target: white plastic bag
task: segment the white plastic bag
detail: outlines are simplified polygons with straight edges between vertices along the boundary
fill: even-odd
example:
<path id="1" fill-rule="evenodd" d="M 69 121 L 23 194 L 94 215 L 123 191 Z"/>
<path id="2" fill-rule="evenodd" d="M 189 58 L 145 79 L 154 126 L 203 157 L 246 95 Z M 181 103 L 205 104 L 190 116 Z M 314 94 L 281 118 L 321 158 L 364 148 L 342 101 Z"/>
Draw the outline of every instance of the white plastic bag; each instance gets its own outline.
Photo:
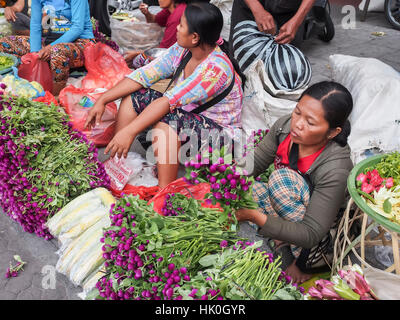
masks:
<path id="1" fill-rule="evenodd" d="M 223 20 L 224 22 L 223 27 L 221 32 L 221 36 L 224 40 L 228 41 L 229 39 L 231 24 L 231 15 L 233 3 L 233 0 L 211 0 L 210 3 L 215 5 L 215 6 L 219 8 L 223 16 Z"/>
<path id="2" fill-rule="evenodd" d="M 352 151 L 352 159 L 355 164 L 360 161 L 360 155 L 370 149 L 376 148 L 383 152 L 387 153 L 400 149 L 400 110 L 399 106 L 400 96 L 400 73 L 388 65 L 377 59 L 371 58 L 362 58 L 345 55 L 336 54 L 329 56 L 333 80 L 342 84 L 351 92 L 353 99 L 353 110 L 349 118 L 351 125 L 351 133 L 348 141 Z"/>
<path id="3" fill-rule="evenodd" d="M 158 184 L 158 180 L 154 177 L 153 170 L 153 165 L 149 165 L 141 155 L 135 152 L 128 152 L 127 158 L 114 156 L 114 158 L 110 158 L 104 162 L 105 169 L 111 180 L 111 188 L 120 191 L 128 184 L 136 186 L 145 186 L 150 187 Z"/>
<path id="4" fill-rule="evenodd" d="M 71 201 L 65 206 L 60 211 L 47 221 L 46 225 L 52 235 L 58 239 L 62 245 L 65 245 L 78 237 L 89 228 L 100 220 L 109 216 L 109 211 L 112 203 L 115 203 L 115 199 L 107 189 L 103 188 L 97 188 L 78 197 Z"/>
<path id="5" fill-rule="evenodd" d="M 86 299 L 89 292 L 94 289 L 96 284 L 105 274 L 105 268 L 103 263 L 98 269 L 88 276 L 86 278 L 81 284 L 83 291 L 77 295 L 77 296 L 83 300 L 85 300 Z"/>
<path id="6" fill-rule="evenodd" d="M 111 223 L 108 216 L 103 218 L 89 228 L 78 237 L 60 248 L 57 253 L 60 257 L 56 265 L 56 270 L 61 273 L 69 277 L 72 282 L 76 285 L 80 285 L 83 280 L 92 273 L 95 269 L 99 268 L 104 261 L 102 257 L 102 244 L 99 239 L 103 236 L 103 228 L 109 227 Z"/>
<path id="7" fill-rule="evenodd" d="M 10 23 L 6 20 L 5 16 L 1 16 L 0 19 L 0 35 L 3 36 L 11 35 L 12 31 L 12 28 Z"/>
<path id="8" fill-rule="evenodd" d="M 121 21 L 112 17 L 110 18 L 111 38 L 121 48 L 123 52 L 130 50 L 145 50 L 158 47 L 164 35 L 164 28 L 160 27 L 157 23 L 147 23 L 144 16 L 139 9 L 135 9 L 135 10 L 128 12 L 130 18 L 135 18 L 134 21 L 128 20 L 123 20 Z M 162 9 L 157 6 L 150 6 L 149 11 L 153 14 L 157 13 Z"/>
<path id="9" fill-rule="evenodd" d="M 263 129 L 270 128 L 275 122 L 279 118 L 292 112 L 297 102 L 297 100 L 305 89 L 298 90 L 293 92 L 289 92 L 282 90 L 276 90 L 270 82 L 267 74 L 266 74 L 263 61 L 257 60 L 245 71 L 246 81 L 244 92 L 244 98 L 242 108 L 242 126 L 245 131 L 257 129 Z"/>
<path id="10" fill-rule="evenodd" d="M 400 300 L 400 275 L 398 275 L 383 271 L 375 268 L 368 267 L 363 269 L 364 277 L 368 284 L 376 295 L 380 300 Z"/>

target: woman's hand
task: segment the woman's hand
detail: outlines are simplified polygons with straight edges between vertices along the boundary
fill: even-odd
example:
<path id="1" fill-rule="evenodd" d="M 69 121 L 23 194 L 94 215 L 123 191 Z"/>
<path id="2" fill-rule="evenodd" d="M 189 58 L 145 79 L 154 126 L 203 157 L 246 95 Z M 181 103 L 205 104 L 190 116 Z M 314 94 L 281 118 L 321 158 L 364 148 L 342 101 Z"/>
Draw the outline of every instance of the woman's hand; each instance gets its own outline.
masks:
<path id="1" fill-rule="evenodd" d="M 133 59 L 144 51 L 140 50 L 137 50 L 135 51 L 128 51 L 124 54 L 124 58 L 129 67 L 130 66 L 131 66 Z"/>
<path id="2" fill-rule="evenodd" d="M 291 19 L 280 28 L 278 36 L 275 39 L 276 42 L 280 44 L 286 44 L 292 42 L 295 37 L 297 32 L 300 25 L 297 20 L 293 19 Z"/>
<path id="3" fill-rule="evenodd" d="M 51 49 L 51 45 L 47 45 L 38 52 L 38 56 L 40 60 L 47 61 L 51 60 L 50 59 Z"/>
<path id="4" fill-rule="evenodd" d="M 100 97 L 91 108 L 86 119 L 84 127 L 85 128 L 91 129 L 97 126 L 101 123 L 101 118 L 105 110 L 105 104 L 101 101 Z"/>
<path id="5" fill-rule="evenodd" d="M 273 17 L 270 13 L 265 10 L 260 11 L 255 13 L 254 14 L 255 21 L 259 30 L 259 31 L 264 32 L 268 34 L 275 35 L 276 33 L 276 26 L 275 21 Z"/>
<path id="6" fill-rule="evenodd" d="M 129 127 L 125 127 L 125 128 L 116 133 L 112 140 L 110 142 L 107 146 L 104 153 L 107 154 L 110 152 L 110 157 L 113 158 L 116 153 L 120 159 L 122 155 L 125 159 L 126 158 L 133 141 L 135 139 L 136 135 L 129 130 Z"/>
<path id="7" fill-rule="evenodd" d="M 7 7 L 5 8 L 4 9 L 4 15 L 8 23 L 9 22 L 15 22 L 17 18 L 15 12 L 12 7 Z"/>
<path id="8" fill-rule="evenodd" d="M 149 10 L 148 9 L 148 5 L 144 3 L 141 3 L 139 7 L 139 9 L 142 13 L 143 14 L 146 16 L 150 14 Z"/>
<path id="9" fill-rule="evenodd" d="M 263 214 L 263 213 L 256 209 L 250 209 L 242 208 L 237 210 L 236 210 L 235 214 L 238 221 L 249 221 L 254 223 L 260 227 L 261 227 L 266 223 L 267 219 L 267 215 Z"/>

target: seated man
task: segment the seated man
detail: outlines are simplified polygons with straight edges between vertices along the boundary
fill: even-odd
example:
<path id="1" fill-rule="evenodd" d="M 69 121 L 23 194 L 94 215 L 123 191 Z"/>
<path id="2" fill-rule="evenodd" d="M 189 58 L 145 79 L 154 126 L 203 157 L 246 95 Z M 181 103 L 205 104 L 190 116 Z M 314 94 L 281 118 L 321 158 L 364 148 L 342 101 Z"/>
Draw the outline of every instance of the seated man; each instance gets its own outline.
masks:
<path id="1" fill-rule="evenodd" d="M 232 39 L 235 26 L 239 23 L 246 20 L 254 20 L 257 24 L 258 30 L 272 35 L 276 35 L 275 41 L 280 44 L 285 44 L 290 43 L 297 45 L 301 42 L 302 34 L 300 30 L 304 20 L 316 0 L 234 0 L 232 11 L 230 37 L 229 42 L 232 47 Z"/>
<path id="2" fill-rule="evenodd" d="M 28 4 L 28 0 L 6 0 L 6 6 L 4 12 L 5 17 L 7 21 L 11 24 L 12 30 L 12 34 L 17 35 L 29 35 L 30 25 L 30 18 L 28 14 L 29 5 Z"/>

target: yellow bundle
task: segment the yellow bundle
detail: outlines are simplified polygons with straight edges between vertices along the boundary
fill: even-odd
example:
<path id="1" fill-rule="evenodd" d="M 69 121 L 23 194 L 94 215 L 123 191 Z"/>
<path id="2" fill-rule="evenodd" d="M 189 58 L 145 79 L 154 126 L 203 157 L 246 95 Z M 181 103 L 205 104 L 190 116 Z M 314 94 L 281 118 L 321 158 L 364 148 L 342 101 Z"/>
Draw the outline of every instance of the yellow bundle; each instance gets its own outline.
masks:
<path id="1" fill-rule="evenodd" d="M 62 246 L 58 253 L 60 257 L 56 265 L 56 270 L 61 273 L 69 277 L 72 282 L 76 285 L 80 285 L 82 281 L 96 269 L 104 263 L 104 259 L 102 257 L 102 246 L 100 239 L 103 234 L 103 228 L 110 227 L 110 218 L 105 217 L 99 221 L 88 229 L 82 234 L 71 242 Z"/>
<path id="2" fill-rule="evenodd" d="M 46 225 L 53 236 L 58 238 L 61 244 L 66 244 L 80 235 L 86 230 L 103 218 L 108 217 L 111 204 L 115 203 L 115 199 L 107 189 L 103 188 L 97 188 L 76 198 L 63 207 L 60 211 L 47 221 Z"/>

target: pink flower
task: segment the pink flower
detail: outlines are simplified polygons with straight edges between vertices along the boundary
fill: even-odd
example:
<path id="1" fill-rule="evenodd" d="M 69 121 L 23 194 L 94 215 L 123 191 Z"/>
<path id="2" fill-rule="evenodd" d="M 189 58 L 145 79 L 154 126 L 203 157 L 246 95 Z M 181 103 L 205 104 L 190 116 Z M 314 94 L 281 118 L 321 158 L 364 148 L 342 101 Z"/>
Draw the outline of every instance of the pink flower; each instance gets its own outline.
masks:
<path id="1" fill-rule="evenodd" d="M 222 240 L 220 243 L 220 247 L 222 248 L 226 248 L 228 245 L 228 244 L 227 240 Z"/>
<path id="2" fill-rule="evenodd" d="M 372 186 L 376 187 L 381 185 L 383 182 L 383 178 L 379 176 L 379 174 L 377 175 L 372 175 L 372 176 L 369 182 Z"/>
<path id="3" fill-rule="evenodd" d="M 313 298 L 321 300 L 323 299 L 322 293 L 317 289 L 314 287 L 310 287 L 312 288 L 309 288 L 308 292 L 312 298 Z"/>
<path id="4" fill-rule="evenodd" d="M 334 289 L 334 284 L 328 280 L 320 279 L 316 281 L 315 282 L 315 283 L 319 291 L 325 299 L 342 299 L 336 292 Z"/>
<path id="5" fill-rule="evenodd" d="M 357 176 L 356 181 L 360 181 L 362 183 L 367 182 L 367 175 L 363 173 L 361 173 Z"/>
<path id="6" fill-rule="evenodd" d="M 387 179 L 385 185 L 386 188 L 389 189 L 393 187 L 394 183 L 394 179 L 391 177 Z"/>
<path id="7" fill-rule="evenodd" d="M 374 192 L 374 186 L 372 186 L 372 185 L 365 182 L 363 183 L 362 183 L 361 187 L 361 191 L 368 193 L 368 194 L 372 192 L 373 190 Z"/>
<path id="8" fill-rule="evenodd" d="M 343 270 L 339 270 L 338 273 L 341 278 L 346 281 L 349 286 L 351 289 L 362 297 L 367 295 L 370 291 L 370 288 L 363 276 L 356 271 L 350 270 L 347 271 Z"/>

